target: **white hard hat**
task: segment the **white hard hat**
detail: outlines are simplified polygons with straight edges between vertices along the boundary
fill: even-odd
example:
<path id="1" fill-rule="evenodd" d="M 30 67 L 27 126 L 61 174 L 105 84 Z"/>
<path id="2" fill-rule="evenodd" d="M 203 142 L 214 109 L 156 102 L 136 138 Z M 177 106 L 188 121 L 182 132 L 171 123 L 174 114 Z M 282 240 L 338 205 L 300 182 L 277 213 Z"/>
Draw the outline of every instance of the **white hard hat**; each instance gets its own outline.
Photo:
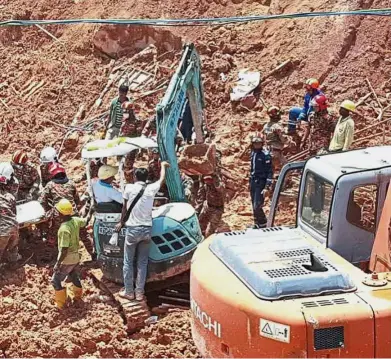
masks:
<path id="1" fill-rule="evenodd" d="M 98 173 L 98 178 L 102 180 L 105 180 L 111 177 L 113 177 L 118 173 L 118 169 L 119 168 L 108 165 L 103 165 L 99 168 Z"/>
<path id="2" fill-rule="evenodd" d="M 47 147 L 42 150 L 40 155 L 40 159 L 42 163 L 49 163 L 53 162 L 57 158 L 57 154 L 55 149 L 52 147 Z"/>
<path id="3" fill-rule="evenodd" d="M 14 172 L 14 170 L 12 166 L 9 162 L 4 162 L 0 163 L 0 183 L 3 184 L 7 184 L 11 179 Z"/>

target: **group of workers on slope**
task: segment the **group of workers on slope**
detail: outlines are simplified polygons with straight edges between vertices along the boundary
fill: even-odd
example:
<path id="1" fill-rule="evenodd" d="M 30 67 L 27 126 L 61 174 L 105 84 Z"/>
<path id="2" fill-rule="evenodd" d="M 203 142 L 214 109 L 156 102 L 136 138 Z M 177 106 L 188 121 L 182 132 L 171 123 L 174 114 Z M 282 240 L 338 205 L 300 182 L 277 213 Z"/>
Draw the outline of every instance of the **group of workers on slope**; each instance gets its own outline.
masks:
<path id="1" fill-rule="evenodd" d="M 80 197 L 73 181 L 68 178 L 65 168 L 59 161 L 55 148 L 45 147 L 40 154 L 40 164 L 37 168 L 29 162 L 27 152 L 15 151 L 11 161 L 0 163 L 0 263 L 14 262 L 21 258 L 18 254 L 19 230 L 16 215 L 17 201 L 28 200 L 38 200 L 44 208 L 47 221 L 39 225 L 50 254 L 55 254 L 55 246 L 57 242 L 58 253 L 51 282 L 55 291 L 54 299 L 58 308 L 62 308 L 68 298 L 77 299 L 82 295 L 79 267 L 79 240 L 83 242 L 92 259 L 96 259 L 93 243 L 89 239 L 85 228 L 90 218 L 81 218 L 79 214 L 88 212 L 90 217 L 92 212 L 86 210 L 86 203 Z M 149 247 L 151 240 L 152 212 L 156 195 L 163 198 L 168 196 L 167 188 L 164 183 L 165 171 L 169 164 L 161 161 L 158 150 L 154 148 L 147 168 L 133 168 L 138 154 L 134 150 L 125 157 L 124 171 L 128 184 L 121 194 L 115 180 L 119 168 L 108 165 L 105 158 L 98 158 L 90 162 L 90 173 L 92 180 L 92 189 L 96 211 L 105 206 L 117 206 L 117 210 L 122 208 L 121 220 L 117 227 L 117 231 L 125 226 L 124 276 L 125 290 L 121 295 L 129 299 L 142 300 L 147 270 Z M 224 185 L 217 173 L 209 176 L 191 176 L 181 173 L 182 182 L 187 200 L 194 205 L 199 215 L 203 233 L 207 236 L 215 232 L 222 216 L 224 205 Z M 149 119 L 144 127 L 134 113 L 134 105 L 127 96 L 128 87 L 121 84 L 117 97 L 111 102 L 107 124 L 106 139 L 113 139 L 119 137 L 156 136 L 156 119 Z M 195 135 L 189 128 L 189 123 L 182 120 L 185 130 L 186 142 L 191 143 Z M 180 151 L 184 138 L 180 136 L 179 131 L 176 140 L 177 150 Z M 72 283 L 67 293 L 62 284 L 67 276 Z M 137 278 L 134 286 L 133 280 L 133 262 L 137 262 Z M 131 213 L 126 213 L 132 202 L 141 194 Z M 187 105 L 183 113 L 189 110 Z"/>
<path id="2" fill-rule="evenodd" d="M 289 141 L 294 142 L 297 150 L 308 150 L 308 156 L 345 151 L 349 149 L 353 141 L 354 133 L 354 122 L 351 116 L 356 109 L 355 103 L 349 100 L 344 100 L 339 106 L 339 118 L 330 112 L 327 96 L 319 89 L 320 85 L 318 79 L 310 78 L 304 84 L 305 91 L 303 107 L 294 107 L 289 111 L 288 120 L 288 127 L 286 132 L 280 123 L 282 115 L 280 108 L 276 106 L 270 106 L 267 110 L 269 120 L 260 132 L 255 133 L 251 138 L 250 190 L 254 220 L 254 225 L 261 228 L 266 226 L 267 220 L 263 209 L 266 192 L 271 191 L 273 179 L 277 177 L 282 167 L 287 161 L 283 154 L 283 149 L 287 147 Z M 298 132 L 303 126 L 304 130 L 302 135 Z"/>

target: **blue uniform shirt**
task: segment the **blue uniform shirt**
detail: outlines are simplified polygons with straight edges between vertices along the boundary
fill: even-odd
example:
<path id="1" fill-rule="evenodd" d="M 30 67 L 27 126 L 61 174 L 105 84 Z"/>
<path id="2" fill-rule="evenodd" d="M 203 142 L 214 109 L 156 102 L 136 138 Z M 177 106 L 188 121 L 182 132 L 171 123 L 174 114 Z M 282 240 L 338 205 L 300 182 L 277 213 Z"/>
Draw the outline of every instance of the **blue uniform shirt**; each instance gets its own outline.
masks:
<path id="1" fill-rule="evenodd" d="M 272 167 L 272 160 L 270 152 L 265 149 L 254 150 L 254 148 L 251 152 L 251 178 L 255 178 L 267 180 L 266 181 L 267 186 L 271 185 L 272 181 L 273 174 Z"/>
<path id="2" fill-rule="evenodd" d="M 320 90 L 316 89 L 315 88 L 312 94 L 306 93 L 304 97 L 304 104 L 301 114 L 300 112 L 299 120 L 302 120 L 307 119 L 307 118 L 309 114 L 312 110 L 312 108 L 310 105 L 311 100 L 316 96 L 319 95 L 323 95 L 323 94 Z"/>

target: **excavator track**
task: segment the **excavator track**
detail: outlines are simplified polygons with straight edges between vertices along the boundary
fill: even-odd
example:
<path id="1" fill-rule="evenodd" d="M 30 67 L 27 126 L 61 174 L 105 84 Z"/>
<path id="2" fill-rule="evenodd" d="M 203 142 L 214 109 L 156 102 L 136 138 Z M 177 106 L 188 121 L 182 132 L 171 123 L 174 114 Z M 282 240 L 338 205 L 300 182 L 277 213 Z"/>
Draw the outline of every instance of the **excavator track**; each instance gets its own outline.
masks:
<path id="1" fill-rule="evenodd" d="M 137 332 L 145 326 L 145 320 L 151 316 L 151 313 L 147 304 L 146 301 L 139 301 L 133 300 L 133 301 L 120 297 L 119 294 L 123 287 L 115 283 L 111 282 L 106 279 L 97 271 L 89 271 L 89 275 L 92 279 L 95 285 L 101 290 L 110 296 L 115 302 L 117 306 L 120 311 L 128 332 L 130 334 Z"/>
<path id="2" fill-rule="evenodd" d="M 142 329 L 146 324 L 146 320 L 154 314 L 164 314 L 174 310 L 187 310 L 190 306 L 188 282 L 189 274 L 187 273 L 171 278 L 166 281 L 147 285 L 147 297 L 145 301 L 133 301 L 125 299 L 119 296 L 119 292 L 124 288 L 120 285 L 112 282 L 103 277 L 102 272 L 98 269 L 89 269 L 86 273 L 92 280 L 95 286 L 111 297 L 114 302 L 116 303 L 126 326 L 129 334 L 132 334 Z M 153 307 L 151 311 L 148 303 Z"/>

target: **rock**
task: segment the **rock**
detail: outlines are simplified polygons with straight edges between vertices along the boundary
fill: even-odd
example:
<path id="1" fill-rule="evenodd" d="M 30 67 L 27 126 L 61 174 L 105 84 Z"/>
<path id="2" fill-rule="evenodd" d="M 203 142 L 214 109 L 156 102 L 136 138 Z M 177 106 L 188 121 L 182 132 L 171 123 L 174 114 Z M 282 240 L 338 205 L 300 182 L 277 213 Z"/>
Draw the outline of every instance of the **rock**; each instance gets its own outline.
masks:
<path id="1" fill-rule="evenodd" d="M 64 142 L 64 148 L 68 150 L 74 151 L 77 147 L 79 143 L 79 136 L 77 132 L 73 132 Z"/>

